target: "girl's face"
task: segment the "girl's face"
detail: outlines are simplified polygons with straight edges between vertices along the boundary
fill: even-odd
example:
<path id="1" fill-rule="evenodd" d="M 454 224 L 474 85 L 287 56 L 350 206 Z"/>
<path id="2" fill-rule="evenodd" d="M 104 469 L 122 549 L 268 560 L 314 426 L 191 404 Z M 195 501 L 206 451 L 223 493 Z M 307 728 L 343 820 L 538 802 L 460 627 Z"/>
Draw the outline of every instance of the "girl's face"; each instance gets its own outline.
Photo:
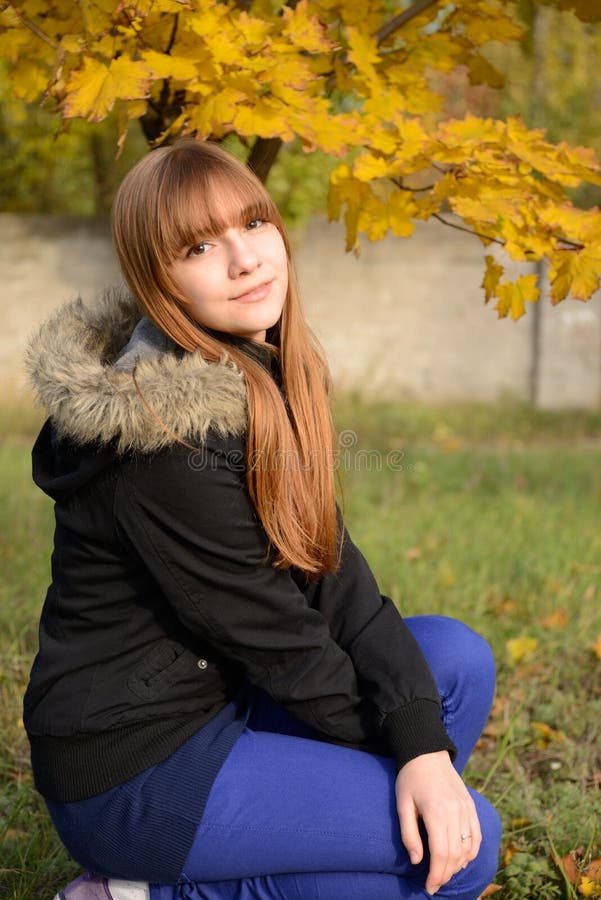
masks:
<path id="1" fill-rule="evenodd" d="M 288 260 L 282 236 L 274 224 L 260 219 L 251 219 L 241 225 L 228 226 L 218 237 L 200 238 L 193 246 L 184 248 L 177 257 L 171 268 L 171 274 L 187 301 L 185 309 L 195 321 L 208 328 L 260 342 L 265 342 L 266 331 L 280 319 L 288 288 Z"/>

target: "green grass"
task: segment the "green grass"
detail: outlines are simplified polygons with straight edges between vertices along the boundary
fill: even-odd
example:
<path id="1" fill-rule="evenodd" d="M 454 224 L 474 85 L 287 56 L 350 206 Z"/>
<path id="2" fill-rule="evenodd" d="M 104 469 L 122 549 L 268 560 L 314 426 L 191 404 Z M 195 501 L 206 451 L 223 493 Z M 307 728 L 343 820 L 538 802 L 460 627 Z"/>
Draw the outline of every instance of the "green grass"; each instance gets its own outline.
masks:
<path id="1" fill-rule="evenodd" d="M 571 900 L 583 896 L 565 881 L 552 858 L 582 847 L 582 863 L 601 855 L 601 662 L 593 649 L 601 629 L 601 414 L 536 412 L 522 405 L 429 407 L 409 405 L 365 406 L 355 398 L 342 398 L 336 410 L 341 443 L 338 464 L 344 483 L 345 512 L 350 532 L 371 563 L 383 592 L 392 596 L 405 614 L 433 612 L 459 617 L 484 634 L 493 646 L 499 669 L 497 698 L 492 717 L 468 769 L 468 779 L 498 806 L 505 830 L 498 881 L 500 900 Z M 52 518 L 51 504 L 30 482 L 29 446 L 40 416 L 19 409 L 0 411 L 0 533 L 5 536 L 0 547 L 0 896 L 4 900 L 46 900 L 77 871 L 56 839 L 30 778 L 27 743 L 21 723 L 21 699 L 35 647 L 38 612 L 48 579 Z M 509 654 L 510 641 L 525 636 L 537 641 L 521 660 Z"/>

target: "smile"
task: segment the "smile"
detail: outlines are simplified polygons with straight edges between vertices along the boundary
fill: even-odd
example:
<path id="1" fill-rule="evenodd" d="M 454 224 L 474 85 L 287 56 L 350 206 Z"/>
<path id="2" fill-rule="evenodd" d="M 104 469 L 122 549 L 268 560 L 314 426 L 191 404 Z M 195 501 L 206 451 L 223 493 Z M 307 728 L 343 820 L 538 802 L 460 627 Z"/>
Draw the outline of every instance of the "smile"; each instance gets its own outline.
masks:
<path id="1" fill-rule="evenodd" d="M 272 280 L 265 282 L 250 290 L 244 293 L 231 298 L 232 301 L 247 302 L 256 302 L 265 298 L 269 292 L 273 281 L 273 278 Z"/>

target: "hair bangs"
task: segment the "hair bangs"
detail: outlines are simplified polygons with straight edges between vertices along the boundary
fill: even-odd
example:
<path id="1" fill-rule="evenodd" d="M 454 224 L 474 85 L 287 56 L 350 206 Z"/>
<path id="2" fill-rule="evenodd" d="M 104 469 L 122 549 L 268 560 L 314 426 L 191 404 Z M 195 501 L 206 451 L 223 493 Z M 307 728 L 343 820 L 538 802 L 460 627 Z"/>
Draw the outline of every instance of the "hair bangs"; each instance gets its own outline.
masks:
<path id="1" fill-rule="evenodd" d="M 219 158 L 212 159 L 195 153 L 192 146 L 184 164 L 174 155 L 167 160 L 160 189 L 157 196 L 158 252 L 165 266 L 169 267 L 184 251 L 204 239 L 216 238 L 230 227 L 240 227 L 256 218 L 272 222 L 282 231 L 280 215 L 273 201 L 263 186 L 250 172 L 240 171 L 241 166 L 232 167 Z"/>

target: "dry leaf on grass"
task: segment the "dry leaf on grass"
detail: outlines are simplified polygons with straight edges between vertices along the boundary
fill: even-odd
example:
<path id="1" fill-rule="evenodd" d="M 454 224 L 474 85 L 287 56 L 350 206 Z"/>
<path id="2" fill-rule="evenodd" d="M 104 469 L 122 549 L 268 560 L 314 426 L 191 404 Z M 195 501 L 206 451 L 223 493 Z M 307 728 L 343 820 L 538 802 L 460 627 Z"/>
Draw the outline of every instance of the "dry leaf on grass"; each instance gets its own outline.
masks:
<path id="1" fill-rule="evenodd" d="M 491 883 L 479 897 L 478 900 L 483 900 L 488 897 L 502 890 L 502 886 L 494 883 Z"/>

